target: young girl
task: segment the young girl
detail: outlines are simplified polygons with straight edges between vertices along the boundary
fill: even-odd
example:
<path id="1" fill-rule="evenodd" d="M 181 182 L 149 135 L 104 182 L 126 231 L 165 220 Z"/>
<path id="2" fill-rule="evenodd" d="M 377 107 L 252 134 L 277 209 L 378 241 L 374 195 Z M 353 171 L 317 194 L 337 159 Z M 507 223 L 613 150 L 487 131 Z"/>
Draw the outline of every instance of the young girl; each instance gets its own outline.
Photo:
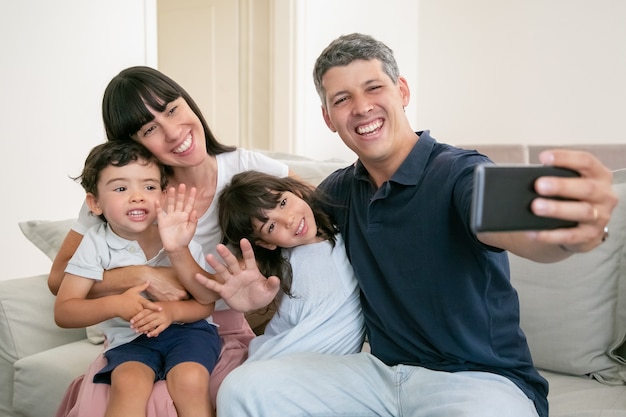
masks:
<path id="1" fill-rule="evenodd" d="M 238 249 L 241 239 L 249 240 L 255 253 L 260 272 L 267 277 L 274 276 L 279 278 L 281 291 L 276 300 L 278 305 L 277 312 L 267 325 L 265 333 L 250 341 L 248 361 L 271 358 L 298 352 L 311 352 L 346 354 L 360 352 L 364 337 L 364 326 L 359 297 L 359 288 L 346 254 L 343 239 L 329 218 L 320 207 L 320 194 L 308 185 L 291 177 L 282 178 L 255 171 L 248 171 L 233 176 L 230 184 L 225 187 L 218 200 L 220 225 L 224 234 L 224 243 Z M 226 287 L 217 283 L 213 289 L 220 291 Z M 233 276 L 228 285 L 235 284 Z"/>

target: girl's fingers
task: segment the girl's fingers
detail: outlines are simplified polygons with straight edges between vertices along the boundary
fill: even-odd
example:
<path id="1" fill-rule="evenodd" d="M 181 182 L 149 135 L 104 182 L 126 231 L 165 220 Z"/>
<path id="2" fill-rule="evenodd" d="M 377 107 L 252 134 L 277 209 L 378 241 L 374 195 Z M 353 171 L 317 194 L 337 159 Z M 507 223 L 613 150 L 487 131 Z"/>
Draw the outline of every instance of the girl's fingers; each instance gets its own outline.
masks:
<path id="1" fill-rule="evenodd" d="M 240 245 L 245 265 L 246 269 L 257 269 L 257 264 L 252 246 L 250 242 L 246 239 L 242 239 L 240 242 Z"/>

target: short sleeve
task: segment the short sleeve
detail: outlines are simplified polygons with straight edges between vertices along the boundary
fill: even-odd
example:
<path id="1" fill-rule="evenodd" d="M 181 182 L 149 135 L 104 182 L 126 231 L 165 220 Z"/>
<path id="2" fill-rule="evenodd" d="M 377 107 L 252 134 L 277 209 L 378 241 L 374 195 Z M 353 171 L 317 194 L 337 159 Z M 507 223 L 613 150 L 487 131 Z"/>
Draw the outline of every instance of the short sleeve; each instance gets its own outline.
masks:
<path id="1" fill-rule="evenodd" d="M 84 201 L 79 212 L 77 220 L 73 226 L 72 225 L 72 230 L 84 236 L 88 229 L 103 222 L 99 217 L 92 214 L 85 200 Z"/>

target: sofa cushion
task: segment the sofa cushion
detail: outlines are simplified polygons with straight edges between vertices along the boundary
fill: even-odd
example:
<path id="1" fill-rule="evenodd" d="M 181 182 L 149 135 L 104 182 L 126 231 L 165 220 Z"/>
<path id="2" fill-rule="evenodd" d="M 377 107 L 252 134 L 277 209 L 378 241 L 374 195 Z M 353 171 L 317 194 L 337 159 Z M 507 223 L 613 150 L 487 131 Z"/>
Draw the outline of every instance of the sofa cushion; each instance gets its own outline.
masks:
<path id="1" fill-rule="evenodd" d="M 292 154 L 278 152 L 260 151 L 262 153 L 272 158 L 280 161 L 284 163 L 296 174 L 303 180 L 312 184 L 317 185 L 331 173 L 338 169 L 343 168 L 351 164 L 351 162 L 347 162 L 339 159 L 332 159 L 321 161 L 314 160 L 309 158 Z"/>
<path id="2" fill-rule="evenodd" d="M 96 346 L 84 339 L 28 356 L 15 362 L 14 366 L 13 405 L 15 413 L 21 416 L 52 416 L 51 412 L 57 410 L 68 387 L 75 378 L 85 373 L 89 366 L 102 350 L 102 346 Z"/>
<path id="3" fill-rule="evenodd" d="M 626 334 L 626 306 L 623 302 L 626 292 L 623 287 L 626 283 L 626 269 L 624 255 L 624 242 L 626 238 L 626 185 L 626 170 L 614 171 L 614 188 L 621 200 L 614 211 L 609 225 L 610 235 L 606 242 L 590 252 L 576 255 L 555 264 L 539 264 L 510 254 L 512 282 L 519 292 L 521 308 L 521 326 L 527 337 L 535 364 L 538 368 L 572 375 L 589 375 L 607 384 L 621 384 L 625 381 L 620 373 L 626 369 L 622 359 L 615 351 L 623 344 Z"/>
<path id="4" fill-rule="evenodd" d="M 609 386 L 605 384 L 601 384 L 589 377 L 577 377 L 545 371 L 540 372 L 549 381 L 550 387 L 548 398 L 550 406 L 550 417 L 593 417 L 626 416 L 626 386 Z"/>
<path id="5" fill-rule="evenodd" d="M 85 338 L 85 329 L 59 329 L 54 322 L 52 314 L 54 299 L 47 286 L 47 274 L 31 277 L 0 281 L 0 415 L 11 415 L 9 410 L 5 409 L 7 404 L 11 404 L 13 381 L 13 365 L 16 360 L 51 348 Z"/>
<path id="6" fill-rule="evenodd" d="M 58 221 L 40 220 L 31 220 L 19 223 L 19 226 L 26 238 L 30 241 L 53 261 L 65 237 L 76 220 L 74 219 L 67 219 Z"/>

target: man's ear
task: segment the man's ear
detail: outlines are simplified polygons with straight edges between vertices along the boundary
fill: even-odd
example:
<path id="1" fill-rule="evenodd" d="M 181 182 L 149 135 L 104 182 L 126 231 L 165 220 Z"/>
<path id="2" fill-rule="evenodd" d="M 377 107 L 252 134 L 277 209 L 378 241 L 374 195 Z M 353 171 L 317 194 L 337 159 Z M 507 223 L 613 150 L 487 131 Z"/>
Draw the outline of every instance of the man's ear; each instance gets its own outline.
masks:
<path id="1" fill-rule="evenodd" d="M 87 193 L 86 196 L 86 202 L 90 210 L 94 215 L 98 216 L 102 214 L 103 212 L 99 205 L 97 197 L 93 194 L 91 193 Z"/>
<path id="2" fill-rule="evenodd" d="M 274 250 L 278 247 L 276 244 L 272 244 L 265 241 L 261 239 L 259 239 L 255 241 L 255 243 L 256 245 L 264 248 L 270 250 Z"/>
<path id="3" fill-rule="evenodd" d="M 398 79 L 398 84 L 400 92 L 401 98 L 402 96 L 403 107 L 405 107 L 409 104 L 410 98 L 410 91 L 407 80 L 403 77 L 401 75 Z"/>
<path id="4" fill-rule="evenodd" d="M 326 124 L 330 130 L 334 133 L 338 132 L 337 131 L 337 130 L 334 126 L 334 125 L 330 119 L 328 112 L 325 105 L 322 105 L 321 107 L 323 118 Z"/>

